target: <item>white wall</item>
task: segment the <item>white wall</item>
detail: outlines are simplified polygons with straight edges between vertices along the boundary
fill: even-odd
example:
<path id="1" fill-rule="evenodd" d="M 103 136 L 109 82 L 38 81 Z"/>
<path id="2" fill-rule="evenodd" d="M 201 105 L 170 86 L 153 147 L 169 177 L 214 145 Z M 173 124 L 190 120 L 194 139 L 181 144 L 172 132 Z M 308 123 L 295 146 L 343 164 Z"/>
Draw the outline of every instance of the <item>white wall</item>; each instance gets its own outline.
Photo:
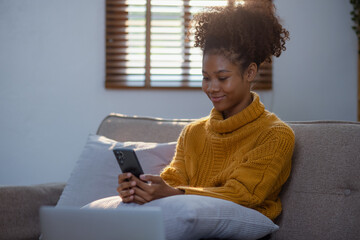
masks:
<path id="1" fill-rule="evenodd" d="M 287 51 L 274 63 L 274 78 L 275 84 L 273 93 L 274 95 L 273 110 L 287 120 L 312 120 L 319 119 L 342 120 L 357 120 L 357 37 L 351 28 L 352 24 L 350 13 L 352 7 L 349 1 L 339 0 L 275 0 L 280 15 L 291 34 L 291 39 L 287 46 Z"/>
<path id="2" fill-rule="evenodd" d="M 110 112 L 172 118 L 197 118 L 207 115 L 212 106 L 200 91 L 178 91 L 108 90 L 104 89 L 104 0 L 0 0 L 0 181 L 0 185 L 22 185 L 63 181 L 67 180 L 89 133 L 95 133 L 100 122 Z M 274 87 L 272 91 L 260 92 L 260 96 L 267 107 L 285 120 L 356 120 L 357 58 L 357 39 L 351 28 L 350 11 L 351 7 L 347 0 L 275 0 L 278 12 L 291 34 L 291 40 L 282 56 L 274 61 Z"/>

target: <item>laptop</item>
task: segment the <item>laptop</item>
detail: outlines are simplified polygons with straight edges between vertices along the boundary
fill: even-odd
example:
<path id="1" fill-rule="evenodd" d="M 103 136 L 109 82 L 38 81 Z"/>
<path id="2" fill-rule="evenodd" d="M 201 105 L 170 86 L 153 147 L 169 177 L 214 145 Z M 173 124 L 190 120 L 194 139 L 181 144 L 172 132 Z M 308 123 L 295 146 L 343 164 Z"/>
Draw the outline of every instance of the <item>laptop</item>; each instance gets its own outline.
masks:
<path id="1" fill-rule="evenodd" d="M 120 240 L 142 240 L 146 239 L 151 240 L 165 240 L 165 233 L 164 229 L 161 209 L 156 207 L 127 208 L 121 209 L 84 209 L 69 207 L 42 207 L 40 210 L 40 220 L 42 236 L 43 240 Z"/>

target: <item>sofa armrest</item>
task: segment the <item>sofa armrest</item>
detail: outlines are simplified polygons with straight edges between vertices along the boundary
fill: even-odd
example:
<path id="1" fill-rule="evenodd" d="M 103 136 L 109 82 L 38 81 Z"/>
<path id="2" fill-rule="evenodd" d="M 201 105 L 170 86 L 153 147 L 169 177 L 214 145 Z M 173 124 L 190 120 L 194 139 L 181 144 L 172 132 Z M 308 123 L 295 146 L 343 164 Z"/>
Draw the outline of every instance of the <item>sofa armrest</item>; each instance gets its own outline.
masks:
<path id="1" fill-rule="evenodd" d="M 40 234 L 39 215 L 39 208 L 44 205 L 56 205 L 65 186 L 65 183 L 53 183 L 51 184 L 45 184 L 29 186 L 0 186 L 0 239 L 38 239 Z"/>

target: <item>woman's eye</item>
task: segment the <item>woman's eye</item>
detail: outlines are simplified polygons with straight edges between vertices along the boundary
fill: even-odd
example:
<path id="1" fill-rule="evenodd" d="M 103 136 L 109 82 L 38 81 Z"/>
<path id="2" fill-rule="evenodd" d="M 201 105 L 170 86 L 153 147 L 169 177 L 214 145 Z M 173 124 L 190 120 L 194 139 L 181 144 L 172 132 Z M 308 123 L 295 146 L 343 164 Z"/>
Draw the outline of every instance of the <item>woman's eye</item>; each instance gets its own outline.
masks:
<path id="1" fill-rule="evenodd" d="M 227 77 L 220 77 L 218 78 L 220 81 L 224 81 L 229 78 Z"/>
<path id="2" fill-rule="evenodd" d="M 204 76 L 203 79 L 204 81 L 208 81 L 209 79 L 209 78 Z"/>

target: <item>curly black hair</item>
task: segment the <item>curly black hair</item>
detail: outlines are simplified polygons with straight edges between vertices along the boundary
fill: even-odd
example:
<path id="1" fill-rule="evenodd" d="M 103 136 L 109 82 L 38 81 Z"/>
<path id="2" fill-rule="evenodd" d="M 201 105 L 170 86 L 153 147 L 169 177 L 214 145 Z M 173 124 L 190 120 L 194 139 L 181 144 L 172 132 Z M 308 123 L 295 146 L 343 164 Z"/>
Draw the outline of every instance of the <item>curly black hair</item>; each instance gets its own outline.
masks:
<path id="1" fill-rule="evenodd" d="M 223 7 L 212 7 L 203 12 L 194 15 L 195 47 L 200 47 L 204 54 L 209 53 L 220 53 L 227 57 L 234 63 L 239 63 L 241 68 L 246 69 L 253 61 L 259 66 L 262 62 L 267 61 L 271 62 L 271 56 L 279 57 L 282 51 L 286 50 L 285 43 L 289 38 L 289 32 L 279 23 L 279 19 L 275 14 L 275 8 L 271 0 L 246 0 L 244 4 L 234 4 Z"/>

